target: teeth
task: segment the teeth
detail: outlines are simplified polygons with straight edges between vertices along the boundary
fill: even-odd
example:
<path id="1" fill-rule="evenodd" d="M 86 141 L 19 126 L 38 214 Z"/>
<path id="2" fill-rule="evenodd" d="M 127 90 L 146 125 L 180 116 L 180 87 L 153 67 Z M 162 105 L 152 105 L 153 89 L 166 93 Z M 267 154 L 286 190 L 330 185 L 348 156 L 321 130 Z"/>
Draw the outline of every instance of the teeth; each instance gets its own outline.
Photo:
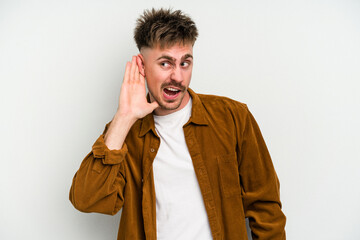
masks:
<path id="1" fill-rule="evenodd" d="M 168 89 L 166 90 L 173 91 L 178 91 L 178 90 L 170 87 L 165 89 Z"/>

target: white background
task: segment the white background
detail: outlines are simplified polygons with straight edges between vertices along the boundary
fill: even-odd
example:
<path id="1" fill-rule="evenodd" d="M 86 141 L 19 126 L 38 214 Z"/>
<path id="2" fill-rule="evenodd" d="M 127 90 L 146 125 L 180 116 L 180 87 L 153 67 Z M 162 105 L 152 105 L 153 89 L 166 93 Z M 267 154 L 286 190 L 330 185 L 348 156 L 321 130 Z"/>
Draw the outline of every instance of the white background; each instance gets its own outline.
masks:
<path id="1" fill-rule="evenodd" d="M 360 146 L 359 142 L 360 124 L 360 1 L 334 0 L 213 1 L 156 1 L 74 0 L 56 1 L 34 0 L 26 1 L 0 0 L 0 88 L 1 132 L 0 201 L 0 239 L 116 239 L 120 213 L 113 217 L 97 214 L 83 214 L 74 209 L 67 198 L 73 175 L 96 139 L 115 112 L 125 64 L 137 51 L 132 36 L 135 21 L 145 8 L 170 6 L 187 12 L 196 22 L 200 33 L 194 52 L 195 62 L 191 86 L 196 92 L 224 95 L 246 103 L 259 123 L 281 182 L 281 196 L 284 211 L 288 219 L 286 228 L 288 239 L 294 240 L 315 239 L 333 240 L 344 239 L 360 239 Z"/>

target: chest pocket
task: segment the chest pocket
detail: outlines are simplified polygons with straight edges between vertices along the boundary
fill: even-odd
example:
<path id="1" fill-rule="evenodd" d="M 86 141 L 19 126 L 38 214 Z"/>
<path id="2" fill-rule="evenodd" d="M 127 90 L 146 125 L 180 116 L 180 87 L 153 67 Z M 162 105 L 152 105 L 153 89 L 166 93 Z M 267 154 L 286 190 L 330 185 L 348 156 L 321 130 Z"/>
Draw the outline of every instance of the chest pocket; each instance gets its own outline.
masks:
<path id="1" fill-rule="evenodd" d="M 226 197 L 230 197 L 236 195 L 241 195 L 240 180 L 238 169 L 238 166 L 236 157 L 236 153 L 232 153 L 230 154 L 222 155 L 217 157 L 218 164 L 220 173 L 221 190 L 224 196 Z"/>

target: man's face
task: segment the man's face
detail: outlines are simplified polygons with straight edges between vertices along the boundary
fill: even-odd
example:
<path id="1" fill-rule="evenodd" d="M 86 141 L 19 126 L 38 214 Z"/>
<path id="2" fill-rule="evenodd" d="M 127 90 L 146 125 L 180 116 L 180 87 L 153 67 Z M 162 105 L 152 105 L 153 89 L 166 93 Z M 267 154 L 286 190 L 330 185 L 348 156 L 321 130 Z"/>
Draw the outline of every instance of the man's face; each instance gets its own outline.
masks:
<path id="1" fill-rule="evenodd" d="M 144 71 L 151 101 L 155 101 L 161 106 L 155 110 L 155 114 L 160 115 L 165 115 L 181 109 L 186 105 L 190 97 L 187 90 L 189 86 L 192 74 L 193 60 L 193 49 L 192 44 L 177 44 L 171 47 L 161 49 L 160 47 L 152 48 L 146 48 L 141 50 L 141 54 L 143 58 Z"/>

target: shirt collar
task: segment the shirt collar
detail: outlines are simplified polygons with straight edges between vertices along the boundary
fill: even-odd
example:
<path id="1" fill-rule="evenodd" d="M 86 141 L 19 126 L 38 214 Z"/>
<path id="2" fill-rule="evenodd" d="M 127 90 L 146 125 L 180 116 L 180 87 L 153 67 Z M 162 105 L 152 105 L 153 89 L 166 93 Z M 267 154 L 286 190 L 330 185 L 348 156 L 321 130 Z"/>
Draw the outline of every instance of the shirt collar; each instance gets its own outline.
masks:
<path id="1" fill-rule="evenodd" d="M 189 93 L 192 98 L 192 111 L 191 116 L 187 124 L 186 125 L 193 123 L 197 125 L 208 125 L 208 121 L 205 116 L 205 109 L 202 103 L 200 98 L 192 89 L 188 88 Z M 151 114 L 146 115 L 144 118 L 140 120 L 141 122 L 139 137 L 143 137 L 146 133 L 148 133 L 151 129 L 156 136 L 155 126 L 152 112 Z M 149 101 L 149 97 L 148 95 L 148 99 Z"/>

